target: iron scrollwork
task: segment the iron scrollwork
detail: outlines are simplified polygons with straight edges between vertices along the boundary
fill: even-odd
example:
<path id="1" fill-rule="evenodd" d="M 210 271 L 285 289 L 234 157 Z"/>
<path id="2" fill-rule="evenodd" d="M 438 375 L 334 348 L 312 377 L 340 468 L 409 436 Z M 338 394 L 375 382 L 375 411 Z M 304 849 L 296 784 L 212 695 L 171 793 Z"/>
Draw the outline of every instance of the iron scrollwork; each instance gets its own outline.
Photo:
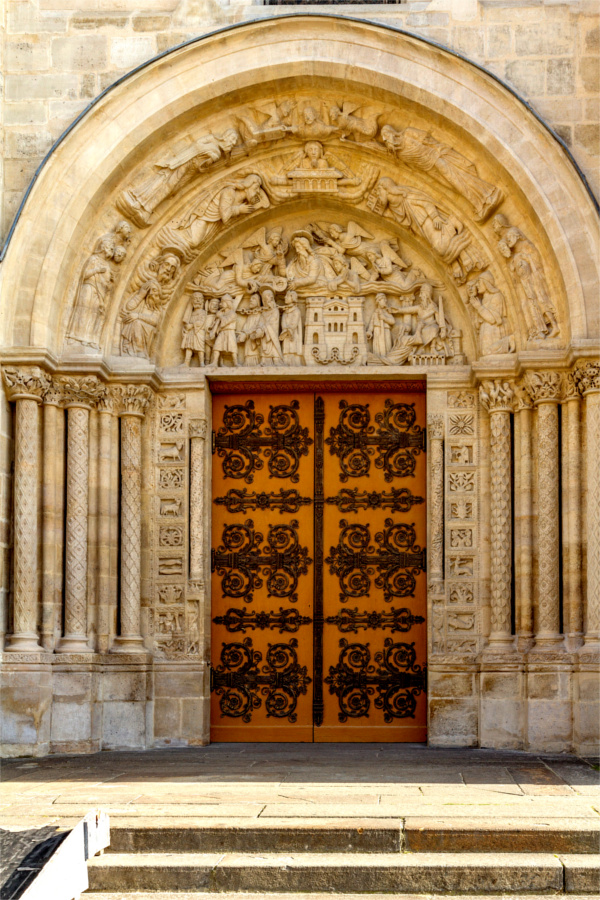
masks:
<path id="1" fill-rule="evenodd" d="M 350 524 L 344 519 L 340 520 L 341 531 L 338 545 L 330 548 L 330 554 L 325 561 L 329 566 L 330 573 L 338 576 L 340 587 L 340 600 L 343 604 L 350 598 L 367 596 L 371 587 L 371 578 L 377 573 L 374 584 L 383 590 L 384 600 L 389 603 L 393 598 L 414 596 L 417 575 L 426 569 L 426 551 L 416 544 L 415 526 L 402 523 L 394 523 L 392 519 L 386 518 L 384 530 L 375 534 L 376 546 L 371 543 L 370 526 L 356 523 Z"/>
<path id="2" fill-rule="evenodd" d="M 300 545 L 298 537 L 298 520 L 292 520 L 289 524 L 270 525 L 265 546 L 261 547 L 263 534 L 255 530 L 253 520 L 249 519 L 242 524 L 225 525 L 222 534 L 222 544 L 211 552 L 211 570 L 221 576 L 222 596 L 240 599 L 247 603 L 253 602 L 253 591 L 262 587 L 265 578 L 269 597 L 288 598 L 291 603 L 298 600 L 297 588 L 300 575 L 307 573 L 312 560 L 308 555 L 308 548 Z"/>
<path id="3" fill-rule="evenodd" d="M 261 667 L 262 653 L 253 649 L 251 637 L 242 641 L 224 644 L 221 651 L 220 664 L 211 670 L 211 691 L 220 697 L 219 704 L 222 717 L 240 718 L 244 723 L 250 723 L 253 711 L 261 707 L 264 696 L 267 718 L 286 718 L 291 724 L 297 720 L 296 710 L 298 698 L 306 693 L 311 680 L 306 667 L 299 664 L 296 650 L 298 643 L 294 637 L 287 643 L 269 644 L 266 656 L 266 664 Z"/>
<path id="4" fill-rule="evenodd" d="M 298 632 L 301 626 L 311 624 L 312 620 L 307 616 L 302 616 L 296 608 L 285 609 L 280 606 L 279 611 L 252 611 L 244 609 L 229 608 L 224 616 L 218 616 L 213 619 L 214 624 L 224 625 L 227 631 L 231 633 L 241 632 L 245 634 L 247 630 L 255 630 L 278 629 L 280 634 Z"/>
<path id="5" fill-rule="evenodd" d="M 415 624 L 425 623 L 424 617 L 414 614 L 406 607 L 398 609 L 392 607 L 384 612 L 366 611 L 359 613 L 358 608 L 351 609 L 347 608 L 341 609 L 337 615 L 326 617 L 327 624 L 336 625 L 339 631 L 343 633 L 358 633 L 359 629 L 389 630 L 393 632 L 409 632 Z"/>
<path id="6" fill-rule="evenodd" d="M 374 491 L 360 491 L 356 488 L 344 488 L 339 491 L 337 495 L 326 498 L 325 503 L 337 506 L 338 510 L 343 513 L 357 512 L 361 510 L 372 509 L 389 509 L 393 512 L 409 512 L 413 505 L 424 503 L 424 497 L 415 496 L 408 488 L 393 488 L 389 491 L 378 492 Z"/>
<path id="7" fill-rule="evenodd" d="M 337 426 L 330 428 L 330 436 L 325 440 L 332 454 L 339 458 L 341 471 L 339 475 L 340 481 L 347 482 L 350 477 L 365 477 L 369 472 L 373 455 L 376 468 L 383 469 L 385 482 L 390 482 L 396 477 L 409 477 L 414 475 L 417 457 L 425 448 L 425 430 L 416 424 L 416 415 L 414 404 L 396 403 L 386 398 L 383 411 L 375 415 L 375 425 L 371 424 L 371 415 L 368 404 L 349 404 L 345 399 L 339 402 L 340 414 Z"/>
<path id="8" fill-rule="evenodd" d="M 225 496 L 215 498 L 214 502 L 218 505 L 225 506 L 229 513 L 244 513 L 250 510 L 277 510 L 281 513 L 293 514 L 298 512 L 301 506 L 310 505 L 313 500 L 309 497 L 304 497 L 295 489 L 281 489 L 277 492 L 252 492 L 244 489 L 230 489 Z"/>
<path id="9" fill-rule="evenodd" d="M 369 644 L 350 643 L 342 637 L 339 645 L 341 649 L 338 664 L 330 667 L 325 683 L 329 685 L 330 694 L 337 696 L 340 709 L 337 717 L 342 724 L 350 718 L 368 717 L 371 704 L 371 697 L 375 696 L 374 707 L 383 710 L 384 721 L 389 724 L 395 719 L 414 718 L 417 702 L 416 698 L 426 689 L 426 669 L 416 664 L 416 654 L 413 643 L 394 643 L 390 637 L 385 639 L 384 650 L 376 653 L 372 665 Z"/>
<path id="10" fill-rule="evenodd" d="M 256 412 L 252 399 L 243 404 L 237 404 L 225 407 L 222 426 L 214 436 L 214 446 L 218 455 L 223 461 L 222 466 L 224 478 L 244 479 L 248 483 L 252 483 L 255 472 L 261 470 L 265 464 L 261 454 L 266 458 L 270 477 L 284 478 L 298 483 L 299 477 L 298 471 L 301 457 L 308 455 L 310 446 L 313 442 L 309 435 L 309 429 L 300 425 L 298 413 L 299 404 L 297 400 L 292 400 L 289 405 L 270 406 L 267 424 L 263 429 L 264 416 Z"/>

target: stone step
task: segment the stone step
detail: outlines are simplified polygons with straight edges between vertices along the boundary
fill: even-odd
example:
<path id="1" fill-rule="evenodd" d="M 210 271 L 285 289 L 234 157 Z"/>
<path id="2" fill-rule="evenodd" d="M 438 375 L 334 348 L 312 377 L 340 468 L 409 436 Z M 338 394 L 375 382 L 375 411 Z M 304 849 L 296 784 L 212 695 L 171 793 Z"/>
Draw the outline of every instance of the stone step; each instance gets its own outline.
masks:
<path id="1" fill-rule="evenodd" d="M 107 893 L 103 892 L 83 895 L 91 900 L 175 900 L 211 900 L 215 900 L 215 894 L 203 892 L 170 892 L 131 893 L 125 894 L 121 891 Z M 367 900 L 441 900 L 440 894 L 422 893 L 391 893 L 370 893 Z M 507 900 L 508 894 L 504 893 L 479 894 L 443 894 L 443 900 L 502 900 Z M 331 900 L 332 893 L 286 893 L 276 894 L 274 900 Z M 265 893 L 227 892 L 218 894 L 219 900 L 265 900 Z M 335 893 L 336 900 L 365 900 L 365 894 L 347 893 Z M 562 896 L 554 894 L 528 894 L 525 900 L 548 900 L 549 896 Z M 590 894 L 576 894 L 563 895 L 566 900 L 590 900 Z M 519 895 L 515 900 L 523 900 L 523 895 Z"/>
<path id="2" fill-rule="evenodd" d="M 136 890 L 174 892 L 246 892 L 363 893 L 388 892 L 443 893 L 460 892 L 467 895 L 482 893 L 597 893 L 600 888 L 600 855 L 581 856 L 515 853 L 365 853 L 233 854 L 181 853 L 110 853 L 90 861 L 88 868 L 91 892 L 121 892 L 124 896 Z"/>
<path id="3" fill-rule="evenodd" d="M 329 852 L 346 853 L 390 853 L 402 851 L 444 853 L 514 852 L 517 847 L 520 853 L 597 853 L 600 847 L 600 819 L 563 819 L 552 824 L 539 818 L 530 820 L 500 819 L 436 819 L 425 817 L 389 819 L 319 819 L 256 819 L 236 821 L 179 818 L 161 819 L 159 825 L 154 818 L 114 819 L 111 828 L 111 852 L 124 853 L 144 852 L 249 853 Z"/>

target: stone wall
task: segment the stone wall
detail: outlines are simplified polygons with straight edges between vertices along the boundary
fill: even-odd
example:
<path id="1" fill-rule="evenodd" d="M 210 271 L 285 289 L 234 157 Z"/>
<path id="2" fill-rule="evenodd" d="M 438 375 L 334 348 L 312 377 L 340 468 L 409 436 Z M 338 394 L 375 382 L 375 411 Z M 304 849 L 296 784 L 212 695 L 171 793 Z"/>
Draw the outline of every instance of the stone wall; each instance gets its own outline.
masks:
<path id="1" fill-rule="evenodd" d="M 306 10 L 305 5 L 266 5 L 250 0 L 142 0 L 141 4 L 130 0 L 5 0 L 4 9 L 3 65 L 5 89 L 0 108 L 0 123 L 3 128 L 3 170 L 0 175 L 2 193 L 0 239 L 4 239 L 33 174 L 49 148 L 92 99 L 133 68 L 172 47 L 220 26 Z M 331 12 L 388 23 L 450 47 L 505 79 L 551 125 L 566 143 L 597 194 L 600 183 L 599 58 L 600 25 L 596 0 L 430 0 L 426 2 L 409 1 L 401 4 L 310 4 L 309 12 Z"/>

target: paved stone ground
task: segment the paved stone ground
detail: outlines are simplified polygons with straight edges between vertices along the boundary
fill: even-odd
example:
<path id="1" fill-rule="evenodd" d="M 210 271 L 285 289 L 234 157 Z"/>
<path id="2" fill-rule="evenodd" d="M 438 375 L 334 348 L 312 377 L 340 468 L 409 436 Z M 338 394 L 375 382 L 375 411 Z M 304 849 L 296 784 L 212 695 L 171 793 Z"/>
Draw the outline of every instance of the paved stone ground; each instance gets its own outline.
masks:
<path id="1" fill-rule="evenodd" d="M 419 745 L 285 744 L 214 744 L 208 747 L 137 752 L 105 752 L 89 756 L 7 760 L 3 763 L 0 793 L 0 826 L 11 829 L 53 824 L 68 828 L 95 806 L 108 812 L 113 823 L 146 820 L 158 825 L 168 819 L 202 817 L 204 823 L 286 822 L 290 820 L 423 819 L 452 827 L 494 821 L 500 827 L 517 822 L 579 829 L 587 822 L 597 828 L 600 815 L 600 774 L 597 760 L 585 760 L 570 756 L 547 756 L 486 750 L 436 749 Z"/>

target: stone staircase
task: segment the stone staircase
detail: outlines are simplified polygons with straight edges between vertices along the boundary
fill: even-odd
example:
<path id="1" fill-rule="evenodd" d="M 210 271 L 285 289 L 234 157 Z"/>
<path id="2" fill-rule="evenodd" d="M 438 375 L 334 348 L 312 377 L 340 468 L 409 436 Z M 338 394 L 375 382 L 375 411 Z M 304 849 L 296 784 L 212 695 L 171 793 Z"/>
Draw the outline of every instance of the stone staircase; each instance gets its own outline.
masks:
<path id="1" fill-rule="evenodd" d="M 269 893 L 284 895 L 287 900 L 338 894 L 348 898 L 362 895 L 403 898 L 437 896 L 475 897 L 480 896 L 541 897 L 564 894 L 573 899 L 600 895 L 600 831 L 588 822 L 567 819 L 558 827 L 539 822 L 526 824 L 472 821 L 446 828 L 426 819 L 409 827 L 404 819 L 372 820 L 273 820 L 231 824 L 224 819 L 208 824 L 201 820 L 163 819 L 160 824 L 140 818 L 132 821 L 117 820 L 111 828 L 111 850 L 89 862 L 90 900 L 165 900 L 174 896 L 186 900 L 207 900 L 217 894 L 231 900 L 257 900 Z"/>

